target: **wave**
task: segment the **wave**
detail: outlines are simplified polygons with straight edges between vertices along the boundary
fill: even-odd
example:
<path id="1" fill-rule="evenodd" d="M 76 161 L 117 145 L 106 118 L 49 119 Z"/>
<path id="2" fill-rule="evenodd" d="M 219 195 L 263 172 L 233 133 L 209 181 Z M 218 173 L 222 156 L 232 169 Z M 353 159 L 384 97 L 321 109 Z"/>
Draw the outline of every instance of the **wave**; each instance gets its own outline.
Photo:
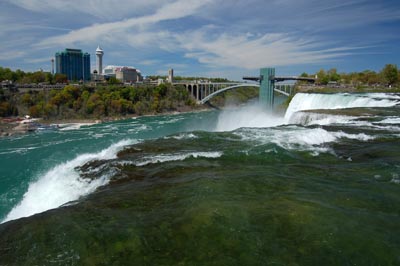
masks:
<path id="1" fill-rule="evenodd" d="M 375 130 L 398 131 L 400 130 L 400 118 L 396 117 L 392 117 L 384 119 L 380 121 L 371 122 L 362 118 L 373 118 L 375 117 L 361 116 L 362 117 L 327 114 L 316 113 L 299 111 L 293 114 L 290 119 L 288 124 L 293 124 L 306 126 L 317 125 L 328 125 L 339 124 L 343 126 L 349 126 L 361 128 L 361 127 Z"/>
<path id="2" fill-rule="evenodd" d="M 298 124 L 306 126 L 313 125 L 320 125 L 341 124 L 349 124 L 354 123 L 354 121 L 359 117 L 327 114 L 304 112 L 299 111 L 293 114 L 288 122 L 291 124 Z"/>
<path id="3" fill-rule="evenodd" d="M 166 154 L 162 154 L 153 156 L 145 156 L 139 160 L 135 161 L 133 164 L 137 166 L 146 166 L 144 165 L 159 163 L 175 161 L 182 161 L 189 158 L 193 157 L 194 158 L 217 158 L 221 157 L 223 153 L 221 152 L 189 152 L 187 153 Z"/>
<path id="4" fill-rule="evenodd" d="M 123 140 L 97 153 L 83 154 L 70 161 L 58 165 L 48 171 L 34 182 L 30 184 L 27 191 L 24 195 L 22 200 L 18 205 L 13 208 L 2 222 L 18 219 L 18 218 L 30 216 L 34 214 L 43 212 L 50 209 L 56 208 L 68 202 L 76 200 L 95 191 L 100 186 L 106 185 L 109 181 L 110 176 L 106 175 L 98 179 L 94 180 L 85 179 L 81 178 L 76 168 L 92 160 L 104 160 L 116 158 L 116 155 L 124 146 L 136 143 L 134 140 Z"/>
<path id="5" fill-rule="evenodd" d="M 400 118 L 398 117 L 389 117 L 391 118 L 387 118 L 379 122 L 379 123 L 384 124 L 400 124 Z"/>
<path id="6" fill-rule="evenodd" d="M 65 124 L 59 124 L 57 125 L 61 128 L 58 130 L 63 131 L 78 130 L 85 126 L 91 126 L 96 124 L 98 123 L 67 123 Z"/>
<path id="7" fill-rule="evenodd" d="M 294 126 L 287 126 L 287 127 L 267 129 L 256 129 L 252 128 L 239 130 L 233 133 L 239 136 L 244 140 L 249 141 L 256 141 L 263 145 L 271 143 L 275 144 L 287 150 L 310 151 L 317 155 L 322 152 L 329 152 L 332 150 L 324 144 L 336 142 L 343 138 L 361 141 L 368 141 L 376 138 L 363 133 L 357 134 L 349 134 L 342 131 L 331 132 L 321 128 L 306 128 Z"/>
<path id="8" fill-rule="evenodd" d="M 196 139 L 198 138 L 195 134 L 191 133 L 181 133 L 181 134 L 170 136 L 164 137 L 164 139 L 172 139 L 170 138 L 178 140 L 192 139 Z"/>

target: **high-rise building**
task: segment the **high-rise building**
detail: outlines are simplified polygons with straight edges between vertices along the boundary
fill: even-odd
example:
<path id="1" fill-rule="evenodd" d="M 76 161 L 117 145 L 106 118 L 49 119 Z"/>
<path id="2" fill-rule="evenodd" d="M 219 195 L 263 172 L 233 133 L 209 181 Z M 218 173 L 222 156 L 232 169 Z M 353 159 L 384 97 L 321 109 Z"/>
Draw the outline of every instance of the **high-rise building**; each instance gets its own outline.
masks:
<path id="1" fill-rule="evenodd" d="M 101 75 L 103 70 L 102 65 L 102 58 L 104 54 L 104 52 L 99 45 L 96 50 L 96 62 L 98 74 Z"/>
<path id="2" fill-rule="evenodd" d="M 55 54 L 56 64 L 56 73 L 65 74 L 70 81 L 90 80 L 91 77 L 90 72 L 90 54 L 84 53 L 79 49 L 66 49 L 62 52 L 58 52 Z"/>

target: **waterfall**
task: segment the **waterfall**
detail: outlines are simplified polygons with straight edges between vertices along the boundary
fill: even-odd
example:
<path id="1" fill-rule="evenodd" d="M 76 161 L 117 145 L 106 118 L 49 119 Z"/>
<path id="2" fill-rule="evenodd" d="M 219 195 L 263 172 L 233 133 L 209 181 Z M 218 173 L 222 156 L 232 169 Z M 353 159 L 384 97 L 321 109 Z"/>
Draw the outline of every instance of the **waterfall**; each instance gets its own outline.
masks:
<path id="1" fill-rule="evenodd" d="M 329 94 L 305 93 L 298 93 L 292 100 L 285 114 L 285 121 L 288 123 L 292 117 L 296 112 L 307 110 L 330 109 L 339 109 L 361 107 L 391 107 L 400 103 L 400 96 L 392 94 L 380 93 L 352 94 L 347 93 Z"/>

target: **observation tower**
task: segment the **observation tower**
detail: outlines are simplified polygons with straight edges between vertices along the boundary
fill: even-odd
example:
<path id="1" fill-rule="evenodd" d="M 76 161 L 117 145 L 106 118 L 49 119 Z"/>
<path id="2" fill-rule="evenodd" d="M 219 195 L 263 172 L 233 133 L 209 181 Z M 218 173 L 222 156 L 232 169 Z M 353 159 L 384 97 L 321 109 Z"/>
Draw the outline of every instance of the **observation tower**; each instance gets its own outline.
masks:
<path id="1" fill-rule="evenodd" d="M 102 58 L 104 54 L 104 52 L 99 45 L 96 50 L 96 61 L 98 62 L 96 62 L 98 74 L 101 75 L 102 73 Z"/>

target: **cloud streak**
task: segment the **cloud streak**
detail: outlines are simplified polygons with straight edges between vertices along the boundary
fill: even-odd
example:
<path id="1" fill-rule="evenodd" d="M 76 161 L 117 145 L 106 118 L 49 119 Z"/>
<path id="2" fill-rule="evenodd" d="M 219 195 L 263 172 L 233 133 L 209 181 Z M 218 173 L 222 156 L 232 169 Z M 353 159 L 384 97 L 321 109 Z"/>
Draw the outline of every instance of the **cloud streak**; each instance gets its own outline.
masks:
<path id="1" fill-rule="evenodd" d="M 180 0 L 163 6 L 157 10 L 154 14 L 140 17 L 133 18 L 115 22 L 99 24 L 96 24 L 76 30 L 72 31 L 67 34 L 57 36 L 48 38 L 38 43 L 36 47 L 49 47 L 68 44 L 81 43 L 95 42 L 110 35 L 117 35 L 123 33 L 136 27 L 142 27 L 168 20 L 178 19 L 189 16 L 195 13 L 198 9 L 207 4 L 210 0 L 201 1 L 193 0 Z"/>
<path id="2" fill-rule="evenodd" d="M 135 15 L 142 14 L 152 10 L 161 4 L 158 0 L 148 0 L 144 1 L 134 0 L 87 0 L 83 1 L 79 0 L 67 0 L 69 1 L 61 0 L 4 0 L 12 4 L 29 11 L 48 14 L 52 12 L 74 14 L 81 13 L 103 19 L 115 19 L 134 14 Z M 167 3 L 173 1 L 171 0 L 165 0 L 162 2 Z"/>
<path id="3" fill-rule="evenodd" d="M 265 66 L 296 66 L 327 65 L 357 57 L 368 65 L 368 58 L 372 58 L 388 47 L 395 47 L 400 41 L 396 30 L 400 23 L 400 4 L 393 0 L 374 1 L 370 0 L 340 0 L 333 2 L 314 0 L 305 1 L 285 0 L 240 0 L 234 1 L 212 0 L 150 0 L 146 1 L 130 0 L 90 0 L 86 1 L 74 0 L 4 0 L 0 5 L 0 22 L 5 26 L 0 29 L 2 55 L 0 65 L 14 63 L 17 59 L 26 56 L 25 52 L 18 52 L 29 50 L 29 59 L 19 60 L 36 68 L 41 67 L 40 62 L 45 62 L 43 57 L 50 57 L 55 51 L 68 47 L 76 47 L 93 53 L 99 43 L 106 51 L 105 62 L 113 64 L 132 64 L 141 66 L 151 73 L 170 66 L 190 66 L 190 70 L 205 73 L 225 71 L 234 73 L 253 70 Z M 386 51 L 398 60 L 399 55 Z M 12 53 L 12 58 L 6 55 Z"/>
<path id="4" fill-rule="evenodd" d="M 267 66 L 281 66 L 299 64 L 314 64 L 323 62 L 327 60 L 337 58 L 351 54 L 350 50 L 357 48 L 343 47 L 338 47 L 334 49 L 322 49 L 323 42 L 316 46 L 316 40 L 294 38 L 288 34 L 266 34 L 256 38 L 244 35 L 233 35 L 223 34 L 214 39 L 210 39 L 206 31 L 201 30 L 196 32 L 179 37 L 181 44 L 187 51 L 186 56 L 197 60 L 202 63 L 212 66 L 221 67 L 233 67 L 249 69 L 255 69 Z"/>

